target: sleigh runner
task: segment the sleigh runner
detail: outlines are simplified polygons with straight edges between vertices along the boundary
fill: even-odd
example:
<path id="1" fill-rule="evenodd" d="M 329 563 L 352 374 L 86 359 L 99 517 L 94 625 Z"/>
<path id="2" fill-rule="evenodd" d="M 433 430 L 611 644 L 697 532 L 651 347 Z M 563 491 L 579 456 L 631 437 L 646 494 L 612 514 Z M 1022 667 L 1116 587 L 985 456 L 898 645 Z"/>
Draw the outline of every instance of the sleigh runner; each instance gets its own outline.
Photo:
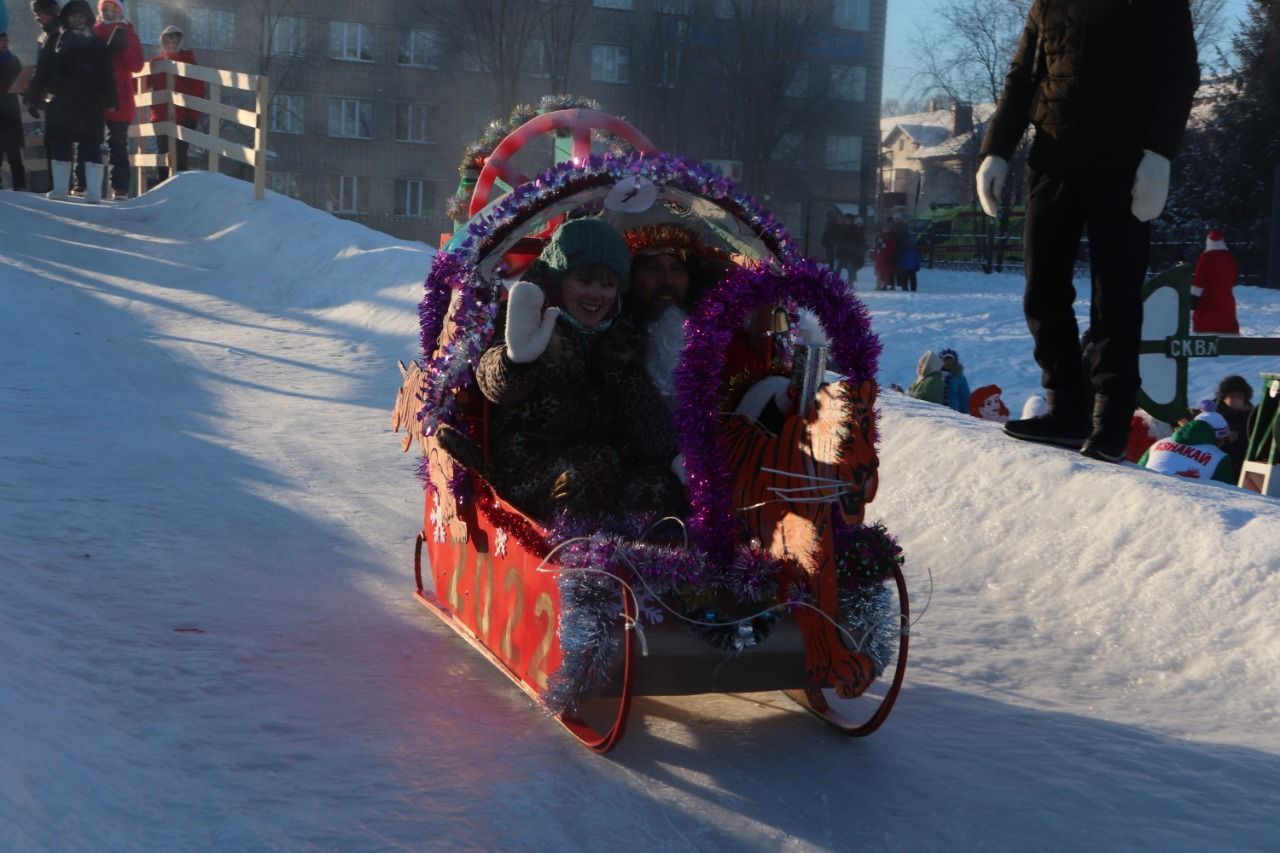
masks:
<path id="1" fill-rule="evenodd" d="M 819 717 L 853 735 L 870 734 L 886 719 L 901 686 L 907 659 L 908 602 L 899 549 L 883 527 L 863 525 L 863 511 L 879 484 L 875 447 L 875 360 L 879 350 L 864 309 L 835 275 L 802 257 L 774 217 L 716 173 L 697 163 L 649 150 L 647 139 L 614 118 L 575 104 L 568 109 L 516 113 L 508 136 L 468 152 L 463 184 L 490 193 L 500 180 L 511 189 L 499 198 L 471 196 L 468 221 L 434 260 L 420 309 L 424 358 L 406 369 L 392 424 L 420 445 L 427 502 L 415 552 L 416 596 L 594 750 L 606 751 L 622 737 L 632 696 L 781 690 Z M 691 230 L 722 260 L 721 274 L 685 322 L 686 342 L 674 375 L 677 402 L 673 414 L 688 477 L 688 518 L 566 516 L 537 523 L 505 499 L 483 475 L 485 463 L 464 465 L 441 446 L 440 430 L 458 430 L 487 454 L 491 408 L 475 387 L 474 364 L 491 340 L 504 292 L 566 218 L 600 216 L 622 232 L 674 223 Z M 540 132 L 572 140 L 572 158 L 529 180 L 512 165 L 514 155 Z M 758 422 L 760 390 L 793 383 L 792 406 L 767 427 Z M 592 132 L 603 128 L 633 150 L 590 155 Z M 808 340 L 795 328 L 802 310 L 818 320 L 830 341 Z M 748 353 L 740 376 L 720 371 L 734 348 Z"/>

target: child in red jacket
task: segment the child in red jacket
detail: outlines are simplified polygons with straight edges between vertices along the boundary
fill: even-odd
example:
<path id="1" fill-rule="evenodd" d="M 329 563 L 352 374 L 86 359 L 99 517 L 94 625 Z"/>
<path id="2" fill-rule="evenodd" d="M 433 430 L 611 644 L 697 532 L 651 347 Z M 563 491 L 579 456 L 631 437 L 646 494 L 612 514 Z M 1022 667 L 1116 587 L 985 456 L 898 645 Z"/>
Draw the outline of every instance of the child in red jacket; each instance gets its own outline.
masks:
<path id="1" fill-rule="evenodd" d="M 182 47 L 184 33 L 179 27 L 170 25 L 161 32 L 161 53 L 152 58 L 152 62 L 167 60 L 190 64 L 198 64 L 193 50 Z M 206 97 L 206 86 L 202 81 L 179 76 L 174 81 L 174 91 L 202 98 Z M 177 125 L 194 130 L 202 114 L 186 107 L 176 106 L 174 113 Z M 175 150 L 177 171 L 185 171 L 188 167 L 188 142 L 178 139 Z M 162 91 L 168 88 L 167 75 L 163 73 L 150 74 L 146 85 L 149 91 Z M 170 121 L 169 104 L 152 105 L 150 119 L 153 123 Z M 169 153 L 169 137 L 165 135 L 156 135 L 157 149 L 162 156 Z M 169 177 L 168 165 L 157 167 L 157 181 L 163 181 Z"/>
<path id="2" fill-rule="evenodd" d="M 113 199 L 127 199 L 130 183 L 130 167 L 128 149 L 128 129 L 134 119 L 135 111 L 133 75 L 143 67 L 143 52 L 141 43 L 118 0 L 99 0 L 98 7 L 100 19 L 93 27 L 94 34 L 107 44 L 112 59 L 117 100 L 116 107 L 105 111 L 110 169 L 110 182 Z M 78 160 L 76 170 L 76 187 L 84 187 L 84 163 Z"/>

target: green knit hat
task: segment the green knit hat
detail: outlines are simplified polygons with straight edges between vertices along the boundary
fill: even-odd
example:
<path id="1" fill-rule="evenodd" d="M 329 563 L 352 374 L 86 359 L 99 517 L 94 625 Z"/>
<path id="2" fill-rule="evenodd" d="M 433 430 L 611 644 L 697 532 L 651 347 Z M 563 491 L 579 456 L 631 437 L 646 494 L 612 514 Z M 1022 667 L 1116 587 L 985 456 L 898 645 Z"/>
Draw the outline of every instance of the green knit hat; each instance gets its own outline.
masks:
<path id="1" fill-rule="evenodd" d="M 572 268 L 588 265 L 603 265 L 616 273 L 619 279 L 619 293 L 625 292 L 629 285 L 629 276 L 631 260 L 627 244 L 619 232 L 604 220 L 593 218 L 571 220 L 558 229 L 540 255 L 539 260 L 559 278 Z"/>

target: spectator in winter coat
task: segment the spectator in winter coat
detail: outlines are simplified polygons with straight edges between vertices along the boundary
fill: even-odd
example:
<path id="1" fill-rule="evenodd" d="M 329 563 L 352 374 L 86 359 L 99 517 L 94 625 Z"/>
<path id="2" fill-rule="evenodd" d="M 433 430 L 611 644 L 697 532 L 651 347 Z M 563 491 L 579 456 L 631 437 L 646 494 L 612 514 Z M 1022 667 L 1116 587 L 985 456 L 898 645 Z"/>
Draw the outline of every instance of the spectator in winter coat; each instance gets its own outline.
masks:
<path id="1" fill-rule="evenodd" d="M 1253 388 L 1242 376 L 1232 374 L 1226 377 L 1220 382 L 1215 402 L 1215 409 L 1227 422 L 1229 429 L 1228 437 L 1223 446 L 1232 460 L 1233 472 L 1238 477 L 1246 457 L 1248 444 L 1248 423 L 1254 409 L 1252 402 Z"/>
<path id="2" fill-rule="evenodd" d="M 917 278 L 918 271 L 921 265 L 921 257 L 919 249 L 914 237 L 909 234 L 905 237 L 906 241 L 899 255 L 898 266 L 898 285 L 902 290 L 916 291 L 918 283 Z"/>
<path id="3" fill-rule="evenodd" d="M 9 163 L 13 190 L 22 190 L 26 189 L 25 172 L 22 152 L 25 144 L 25 133 L 23 128 L 21 110 L 17 95 L 9 91 L 20 75 L 23 63 L 10 51 L 8 33 L 0 27 L 0 164 L 6 157 Z"/>
<path id="4" fill-rule="evenodd" d="M 1222 448 L 1229 431 L 1225 418 L 1215 412 L 1206 412 L 1175 430 L 1170 438 L 1156 441 L 1140 460 L 1139 464 L 1161 473 L 1202 480 L 1210 479 L 1235 485 L 1230 458 Z"/>
<path id="5" fill-rule="evenodd" d="M 183 47 L 184 32 L 178 26 L 170 25 L 161 32 L 161 53 L 151 58 L 151 62 L 166 60 L 190 64 L 198 64 L 193 50 Z M 206 97 L 206 87 L 203 81 L 178 75 L 174 81 L 174 91 L 202 98 Z M 177 125 L 190 129 L 195 129 L 202 114 L 187 107 L 174 106 L 174 114 Z M 187 171 L 189 142 L 178 139 L 175 146 L 176 171 Z M 148 91 L 159 92 L 167 89 L 170 75 L 163 73 L 155 73 L 148 76 L 146 84 Z M 152 106 L 150 116 L 151 123 L 170 121 L 169 104 L 157 104 Z M 169 135 L 160 133 L 156 138 L 158 154 L 165 155 L 169 153 Z M 157 167 L 156 179 L 161 182 L 169 177 L 168 165 Z"/>
<path id="6" fill-rule="evenodd" d="M 942 368 L 942 360 L 931 351 L 926 351 L 919 360 L 917 370 L 917 377 L 905 392 L 910 396 L 933 403 L 945 404 L 945 392 L 943 379 L 941 374 Z"/>
<path id="7" fill-rule="evenodd" d="M 944 403 L 951 408 L 961 412 L 969 412 L 970 389 L 964 374 L 964 367 L 958 360 L 958 356 L 955 350 L 950 348 L 944 348 L 938 354 L 941 361 L 942 377 L 944 388 Z"/>
<path id="8" fill-rule="evenodd" d="M 840 220 L 838 214 L 834 211 L 828 211 L 821 236 L 821 244 L 823 248 L 825 261 L 829 267 L 835 268 L 836 260 L 836 249 Z"/>
<path id="9" fill-rule="evenodd" d="M 53 189 L 46 195 L 55 199 L 65 199 L 69 191 L 73 154 L 77 151 L 85 164 L 87 178 L 85 200 L 94 204 L 100 201 L 103 169 L 100 150 L 103 139 L 105 111 L 117 106 L 114 73 L 109 47 L 93 33 L 94 14 L 86 0 L 70 0 L 58 13 L 61 25 L 56 44 L 47 59 L 43 47 L 28 94 L 30 104 L 37 112 L 42 106 L 47 111 L 46 144 L 49 150 Z"/>
<path id="10" fill-rule="evenodd" d="M 1194 274 L 1192 288 L 1192 332 L 1200 333 L 1239 334 L 1235 301 L 1233 293 L 1237 275 L 1237 264 L 1224 241 L 1224 235 L 1221 229 L 1214 228 L 1208 232 L 1205 251 L 1199 256 Z"/>
<path id="11" fill-rule="evenodd" d="M 1006 423 L 1005 432 L 1015 438 L 1078 449 L 1087 456 L 1110 461 L 1124 460 L 1131 417 L 1137 402 L 1144 274 L 1149 262 L 1150 221 L 1159 215 L 1167 199 L 1171 159 L 1176 155 L 1200 78 L 1189 0 L 1120 3 L 1091 0 L 1033 0 L 1000 97 L 983 142 L 977 178 L 979 197 L 986 215 L 997 216 L 1010 158 L 1029 123 L 1036 129 L 1028 159 L 1031 177 L 1025 220 L 1026 280 L 1024 308 L 1049 405 L 1047 416 Z M 1073 267 L 1081 234 L 1088 234 L 1092 272 L 1089 345 L 1083 354 L 1074 305 Z M 1082 354 L 1088 375 L 1081 377 Z"/>
<path id="12" fill-rule="evenodd" d="M 476 371 L 478 388 L 493 405 L 490 415 L 492 465 L 485 466 L 467 439 L 454 429 L 440 429 L 441 445 L 462 462 L 485 472 L 504 497 L 542 521 L 549 521 L 557 511 L 604 512 L 627 510 L 679 511 L 684 491 L 671 468 L 678 452 L 671 418 L 644 370 L 640 332 L 617 314 L 629 281 L 630 260 L 626 244 L 614 228 L 600 219 L 577 219 L 560 227 L 527 275 L 543 285 L 527 280 L 513 285 L 506 304 L 503 339 L 483 353 Z"/>
<path id="13" fill-rule="evenodd" d="M 99 0 L 98 7 L 101 20 L 92 28 L 96 36 L 106 43 L 111 52 L 116 93 L 116 107 L 105 112 L 110 168 L 110 181 L 113 199 L 127 198 L 130 184 L 130 165 L 128 151 L 128 129 L 135 117 L 133 74 L 143 67 L 143 53 L 141 43 L 118 0 Z M 85 186 L 84 163 L 78 159 L 76 167 L 76 186 Z"/>
<path id="14" fill-rule="evenodd" d="M 24 106 L 32 117 L 38 119 L 44 117 L 43 137 L 48 159 L 52 162 L 52 150 L 60 144 L 58 133 L 65 135 L 66 121 L 56 115 L 64 109 L 61 104 L 52 107 L 48 101 L 48 92 L 54 65 L 54 53 L 61 30 L 60 22 L 58 17 L 59 7 L 57 0 L 33 0 L 31 5 L 34 18 L 42 30 L 37 42 L 37 60 L 35 69 L 22 97 Z"/>
<path id="15" fill-rule="evenodd" d="M 970 396 L 968 412 L 974 417 L 1004 423 L 1009 420 L 1010 412 L 1001 398 L 1002 389 L 996 385 L 987 385 L 976 389 Z"/>
<path id="16" fill-rule="evenodd" d="M 851 284 L 855 282 L 859 270 L 864 266 L 867 247 L 864 228 L 860 218 L 845 213 L 836 232 L 835 254 L 836 260 L 835 269 L 837 273 L 848 273 L 845 277 Z"/>
<path id="17" fill-rule="evenodd" d="M 892 290 L 894 286 L 898 249 L 891 226 L 887 225 L 881 231 L 877 239 L 874 257 L 876 280 L 876 290 Z"/>

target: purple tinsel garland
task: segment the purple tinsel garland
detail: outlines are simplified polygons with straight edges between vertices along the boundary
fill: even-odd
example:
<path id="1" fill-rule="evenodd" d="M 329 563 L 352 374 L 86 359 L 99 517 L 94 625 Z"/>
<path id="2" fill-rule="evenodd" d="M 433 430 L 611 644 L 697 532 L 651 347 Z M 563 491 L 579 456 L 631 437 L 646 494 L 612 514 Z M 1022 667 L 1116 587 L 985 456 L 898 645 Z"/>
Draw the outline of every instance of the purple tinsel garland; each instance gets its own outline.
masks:
<path id="1" fill-rule="evenodd" d="M 686 343 L 674 376 L 678 404 L 674 415 L 689 481 L 691 538 L 712 554 L 723 555 L 730 552 L 739 526 L 730 504 L 732 479 L 718 441 L 720 374 L 704 366 L 724 363 L 734 331 L 742 327 L 753 311 L 792 301 L 816 313 L 830 341 L 832 367 L 847 376 L 855 385 L 874 378 L 881 345 L 870 329 L 869 313 L 836 273 L 806 259 L 794 259 L 779 272 L 763 267 L 736 270 L 700 299 L 686 325 Z"/>
<path id="2" fill-rule="evenodd" d="M 708 166 L 675 155 L 634 153 L 626 155 L 592 155 L 585 163 L 561 162 L 528 183 L 515 188 L 490 210 L 470 220 L 465 238 L 453 250 L 437 253 L 425 285 L 427 291 L 419 308 L 424 373 L 422 418 L 424 434 L 432 435 L 441 422 L 455 424 L 456 396 L 473 381 L 476 362 L 492 340 L 499 299 L 498 287 L 481 279 L 476 270 L 481 259 L 519 224 L 555 200 L 586 188 L 640 175 L 656 183 L 689 191 L 714 201 L 753 227 L 784 263 L 802 260 L 785 229 L 773 214 L 736 189 L 733 183 Z M 454 292 L 462 296 L 452 316 L 457 328 L 451 339 L 437 347 Z"/>

